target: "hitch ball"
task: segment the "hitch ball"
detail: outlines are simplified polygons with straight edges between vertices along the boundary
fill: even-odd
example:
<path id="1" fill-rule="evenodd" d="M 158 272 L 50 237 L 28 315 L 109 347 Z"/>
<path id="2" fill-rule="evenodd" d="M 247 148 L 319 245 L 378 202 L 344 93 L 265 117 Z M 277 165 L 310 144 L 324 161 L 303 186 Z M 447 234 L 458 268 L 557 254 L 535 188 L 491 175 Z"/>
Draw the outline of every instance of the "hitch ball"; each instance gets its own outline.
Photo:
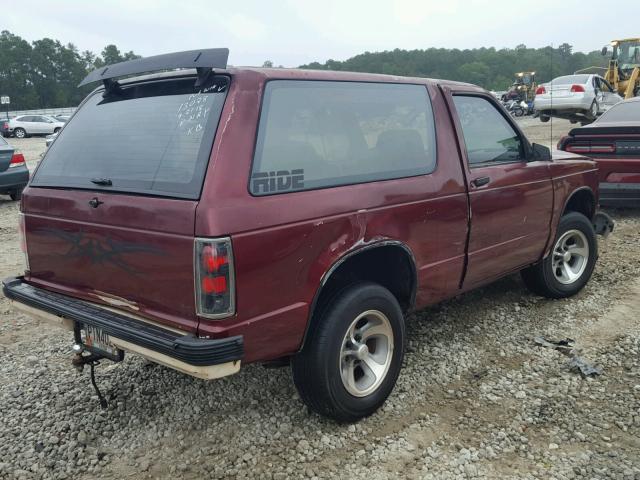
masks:
<path id="1" fill-rule="evenodd" d="M 77 354 L 83 353 L 82 352 L 83 350 L 83 346 L 77 343 L 72 346 L 72 351 Z"/>

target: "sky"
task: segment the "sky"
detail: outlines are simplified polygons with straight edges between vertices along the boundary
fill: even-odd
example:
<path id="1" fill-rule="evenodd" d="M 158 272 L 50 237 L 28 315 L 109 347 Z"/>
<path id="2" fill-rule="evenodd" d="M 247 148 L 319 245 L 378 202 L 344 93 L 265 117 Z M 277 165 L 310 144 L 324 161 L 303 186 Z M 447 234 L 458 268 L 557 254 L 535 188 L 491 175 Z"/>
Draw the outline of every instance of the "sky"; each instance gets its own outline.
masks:
<path id="1" fill-rule="evenodd" d="M 343 60 L 363 52 L 401 49 L 503 47 L 512 48 L 519 44 L 535 47 L 568 43 L 574 46 L 574 51 L 598 50 L 613 39 L 640 36 L 638 0 L 618 0 L 613 8 L 599 2 L 572 0 L 538 0 L 521 3 L 513 0 L 383 0 L 262 0 L 209 1 L 205 0 L 110 0 L 106 1 L 76 0 L 21 0 L 0 11 L 0 30 L 7 30 L 30 41 L 47 37 L 74 44 L 80 49 L 99 53 L 105 45 L 113 43 L 122 51 L 130 51 L 145 56 L 175 51 L 215 47 L 228 47 L 230 51 L 229 63 L 235 65 L 260 65 L 269 59 L 277 66 L 294 67 L 314 61 Z M 608 16 L 616 21 L 602 22 Z"/>

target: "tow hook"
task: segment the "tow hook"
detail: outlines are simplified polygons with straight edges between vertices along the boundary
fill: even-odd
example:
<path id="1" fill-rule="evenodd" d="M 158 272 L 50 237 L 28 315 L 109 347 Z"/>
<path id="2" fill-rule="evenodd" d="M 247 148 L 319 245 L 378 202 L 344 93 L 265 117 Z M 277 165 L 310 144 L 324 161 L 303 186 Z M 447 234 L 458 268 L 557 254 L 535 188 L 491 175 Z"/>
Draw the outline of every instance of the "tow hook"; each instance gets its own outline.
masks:
<path id="1" fill-rule="evenodd" d="M 100 360 L 105 357 L 92 353 L 88 355 L 83 355 L 83 346 L 77 343 L 73 345 L 74 356 L 72 359 L 72 365 L 80 372 L 84 371 L 84 366 L 88 364 L 90 367 L 90 380 L 99 400 L 101 408 L 105 409 L 108 407 L 108 403 L 97 386 L 95 378 L 95 366 L 100 365 Z"/>
<path id="2" fill-rule="evenodd" d="M 599 211 L 595 213 L 593 220 L 593 226 L 596 234 L 601 235 L 606 238 L 613 230 L 615 225 L 614 220 L 610 216 L 605 213 Z"/>

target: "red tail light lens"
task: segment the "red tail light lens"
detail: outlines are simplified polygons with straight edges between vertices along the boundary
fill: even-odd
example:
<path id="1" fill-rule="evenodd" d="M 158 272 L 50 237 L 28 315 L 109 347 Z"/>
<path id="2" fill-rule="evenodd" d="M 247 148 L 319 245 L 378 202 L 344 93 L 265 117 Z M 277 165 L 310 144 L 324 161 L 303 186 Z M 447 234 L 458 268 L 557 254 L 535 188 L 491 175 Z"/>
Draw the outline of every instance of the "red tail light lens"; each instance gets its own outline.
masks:
<path id="1" fill-rule="evenodd" d="M 546 90 L 544 86 L 539 86 L 536 90 L 535 94 L 538 95 L 547 93 L 546 92 Z"/>
<path id="2" fill-rule="evenodd" d="M 572 93 L 581 93 L 585 92 L 585 90 L 584 86 L 575 84 L 571 86 L 570 91 Z"/>
<path id="3" fill-rule="evenodd" d="M 15 167 L 19 166 L 24 165 L 26 164 L 24 156 L 19 152 L 14 152 L 14 153 L 11 159 L 9 167 Z"/>
<path id="4" fill-rule="evenodd" d="M 222 239 L 196 239 L 195 247 L 196 306 L 198 316 L 210 318 L 223 318 L 235 314 L 235 293 L 233 260 L 231 240 L 227 238 Z"/>

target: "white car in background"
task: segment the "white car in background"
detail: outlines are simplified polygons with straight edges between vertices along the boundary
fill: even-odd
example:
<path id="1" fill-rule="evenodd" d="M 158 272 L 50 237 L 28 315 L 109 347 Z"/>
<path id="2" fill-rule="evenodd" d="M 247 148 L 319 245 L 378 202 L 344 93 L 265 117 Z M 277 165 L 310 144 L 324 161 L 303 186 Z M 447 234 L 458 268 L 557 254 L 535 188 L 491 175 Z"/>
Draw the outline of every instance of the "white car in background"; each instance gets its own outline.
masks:
<path id="1" fill-rule="evenodd" d="M 595 74 L 577 74 L 558 77 L 548 83 L 540 85 L 537 89 L 534 101 L 534 109 L 538 112 L 542 122 L 548 121 L 552 116 L 571 120 L 573 122 L 590 123 L 614 105 L 623 100 L 603 77 Z"/>
<path id="2" fill-rule="evenodd" d="M 9 120 L 8 124 L 8 133 L 18 138 L 24 138 L 33 135 L 46 135 L 58 132 L 58 131 L 66 124 L 52 117 L 44 115 L 22 115 Z"/>

